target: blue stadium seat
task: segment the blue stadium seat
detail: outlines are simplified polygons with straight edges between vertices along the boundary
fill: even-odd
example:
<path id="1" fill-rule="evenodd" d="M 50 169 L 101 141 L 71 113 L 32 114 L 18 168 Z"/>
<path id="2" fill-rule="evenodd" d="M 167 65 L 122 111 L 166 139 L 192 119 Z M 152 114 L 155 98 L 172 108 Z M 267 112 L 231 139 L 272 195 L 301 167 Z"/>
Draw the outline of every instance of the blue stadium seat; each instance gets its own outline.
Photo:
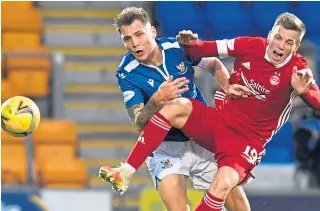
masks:
<path id="1" fill-rule="evenodd" d="M 307 37 L 310 36 L 316 36 L 316 35 L 320 36 L 320 29 L 319 25 L 320 15 L 320 2 L 314 1 L 296 1 L 297 5 L 295 14 L 305 23 L 307 30 Z"/>
<path id="2" fill-rule="evenodd" d="M 281 13 L 288 12 L 291 10 L 289 2 L 281 1 L 272 1 L 268 2 L 258 1 L 251 1 L 251 16 L 253 23 L 253 25 L 256 31 L 256 34 L 263 37 L 267 37 L 269 32 L 271 29 L 276 19 Z"/>
<path id="3" fill-rule="evenodd" d="M 203 9 L 198 7 L 197 2 L 170 2 L 162 1 L 160 2 L 155 2 L 155 19 L 159 21 L 161 25 L 162 33 L 163 31 L 164 36 L 176 36 L 179 31 L 184 30 L 191 30 L 194 32 L 198 33 L 201 39 L 207 39 L 206 34 L 206 29 L 205 25 Z M 177 15 L 182 14 L 184 15 Z"/>
<path id="4" fill-rule="evenodd" d="M 293 136 L 294 130 L 293 126 L 290 121 L 287 121 L 281 128 L 279 132 L 274 135 L 272 139 L 268 144 L 267 146 L 278 147 L 285 147 L 292 148 L 293 146 Z"/>
<path id="5" fill-rule="evenodd" d="M 239 36 L 248 36 L 252 35 L 252 29 L 251 25 L 250 16 L 248 12 L 248 8 L 245 6 L 244 2 L 227 2 L 209 1 L 204 3 L 205 5 L 205 13 L 208 24 L 212 32 L 213 38 L 214 40 L 228 38 L 233 38 Z"/>
<path id="6" fill-rule="evenodd" d="M 266 154 L 262 159 L 261 165 L 262 164 L 282 164 L 293 163 L 294 161 L 294 159 L 293 148 L 282 147 L 270 146 L 267 145 L 266 150 Z"/>

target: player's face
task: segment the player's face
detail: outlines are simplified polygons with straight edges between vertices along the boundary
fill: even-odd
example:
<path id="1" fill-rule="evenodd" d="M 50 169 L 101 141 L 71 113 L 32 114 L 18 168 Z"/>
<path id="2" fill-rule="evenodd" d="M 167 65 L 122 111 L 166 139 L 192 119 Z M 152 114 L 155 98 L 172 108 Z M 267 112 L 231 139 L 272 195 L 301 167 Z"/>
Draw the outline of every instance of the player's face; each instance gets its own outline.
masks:
<path id="1" fill-rule="evenodd" d="M 268 38 L 269 42 L 269 46 L 268 47 L 267 52 L 272 64 L 276 65 L 281 63 L 282 62 L 292 53 L 296 51 L 300 46 L 300 36 L 299 32 L 293 30 L 289 30 L 284 28 L 281 26 L 275 26 L 272 31 L 270 31 Z"/>
<path id="2" fill-rule="evenodd" d="M 156 31 L 154 27 L 149 24 L 151 23 L 144 24 L 142 21 L 138 20 L 134 20 L 131 25 L 122 25 L 120 29 L 121 31 L 121 36 L 124 44 L 127 49 L 140 61 L 146 61 L 151 57 L 152 53 L 155 48 L 156 44 L 155 39 L 156 35 Z"/>

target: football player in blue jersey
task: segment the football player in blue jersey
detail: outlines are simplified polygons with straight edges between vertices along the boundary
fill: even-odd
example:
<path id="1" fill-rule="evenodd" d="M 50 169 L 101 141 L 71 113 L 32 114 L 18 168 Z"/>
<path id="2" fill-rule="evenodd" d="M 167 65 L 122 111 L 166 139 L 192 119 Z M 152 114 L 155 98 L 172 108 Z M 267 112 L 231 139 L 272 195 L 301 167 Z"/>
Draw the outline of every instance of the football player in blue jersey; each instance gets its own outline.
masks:
<path id="1" fill-rule="evenodd" d="M 124 44 L 128 51 L 123 57 L 116 74 L 120 88 L 123 94 L 126 108 L 134 126 L 140 132 L 153 115 L 160 109 L 164 102 L 177 98 L 181 96 L 196 99 L 206 104 L 204 97 L 194 81 L 194 66 L 205 68 L 212 74 L 216 73 L 217 80 L 226 93 L 236 98 L 245 97 L 242 85 L 229 85 L 229 73 L 221 62 L 216 58 L 194 58 L 187 56 L 174 37 L 156 38 L 157 34 L 155 27 L 151 26 L 148 15 L 142 8 L 129 7 L 123 10 L 115 20 L 115 26 L 119 32 Z M 190 140 L 179 130 L 172 128 L 168 134 L 165 140 L 156 151 L 151 154 L 146 161 L 149 170 L 154 184 L 160 195 L 168 211 L 183 211 L 190 210 L 187 197 L 186 177 L 190 177 L 195 188 L 207 190 L 217 170 L 217 165 L 213 154 Z M 250 206 L 245 194 L 241 187 L 237 186 L 228 194 L 226 205 L 229 211 L 250 211 Z M 104 174 L 111 171 L 105 166 L 99 170 L 99 177 L 108 181 Z"/>

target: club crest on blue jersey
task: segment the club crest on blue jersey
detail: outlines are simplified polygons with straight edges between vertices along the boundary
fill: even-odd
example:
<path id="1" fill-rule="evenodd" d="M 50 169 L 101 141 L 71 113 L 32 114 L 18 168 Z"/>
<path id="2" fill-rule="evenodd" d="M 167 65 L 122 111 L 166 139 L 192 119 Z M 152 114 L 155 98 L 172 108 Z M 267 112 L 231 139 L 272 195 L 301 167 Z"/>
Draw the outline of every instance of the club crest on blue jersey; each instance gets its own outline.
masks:
<path id="1" fill-rule="evenodd" d="M 187 72 L 187 68 L 184 63 L 185 62 L 181 62 L 180 64 L 176 66 L 179 71 L 180 74 L 183 74 Z"/>
<path id="2" fill-rule="evenodd" d="M 172 164 L 169 159 L 165 159 L 167 160 L 162 160 L 161 162 L 163 170 L 164 169 L 166 169 L 172 167 Z"/>

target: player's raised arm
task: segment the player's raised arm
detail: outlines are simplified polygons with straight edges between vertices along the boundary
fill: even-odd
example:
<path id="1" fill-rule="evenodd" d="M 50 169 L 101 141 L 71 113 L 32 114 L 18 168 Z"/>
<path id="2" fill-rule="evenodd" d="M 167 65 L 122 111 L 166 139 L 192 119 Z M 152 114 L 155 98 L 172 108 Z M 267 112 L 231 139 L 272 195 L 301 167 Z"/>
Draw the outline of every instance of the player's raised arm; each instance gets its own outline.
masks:
<path id="1" fill-rule="evenodd" d="M 247 48 L 248 44 L 252 38 L 250 37 L 238 37 L 233 39 L 227 40 L 206 41 L 198 39 L 198 35 L 189 30 L 184 30 L 179 32 L 179 33 L 176 37 L 179 43 L 185 50 L 189 55 L 196 57 L 205 57 L 214 56 L 222 58 L 231 57 L 239 55 L 245 53 Z"/>
<path id="2" fill-rule="evenodd" d="M 319 88 L 315 82 L 313 78 L 312 71 L 309 69 L 298 70 L 296 66 L 294 68 L 291 80 L 291 84 L 297 93 L 304 101 L 308 106 L 314 109 L 319 110 L 320 110 L 320 92 Z"/>
<path id="3" fill-rule="evenodd" d="M 250 94 L 250 90 L 245 86 L 244 86 L 237 84 L 232 84 L 232 86 L 229 82 L 230 75 L 227 69 L 224 65 L 218 58 L 213 57 L 209 57 L 207 58 L 202 58 L 200 62 L 195 66 L 198 66 L 204 68 L 214 77 L 215 77 L 217 81 L 220 85 L 221 87 L 227 95 L 233 98 L 241 98 L 239 97 L 247 98 Z"/>

